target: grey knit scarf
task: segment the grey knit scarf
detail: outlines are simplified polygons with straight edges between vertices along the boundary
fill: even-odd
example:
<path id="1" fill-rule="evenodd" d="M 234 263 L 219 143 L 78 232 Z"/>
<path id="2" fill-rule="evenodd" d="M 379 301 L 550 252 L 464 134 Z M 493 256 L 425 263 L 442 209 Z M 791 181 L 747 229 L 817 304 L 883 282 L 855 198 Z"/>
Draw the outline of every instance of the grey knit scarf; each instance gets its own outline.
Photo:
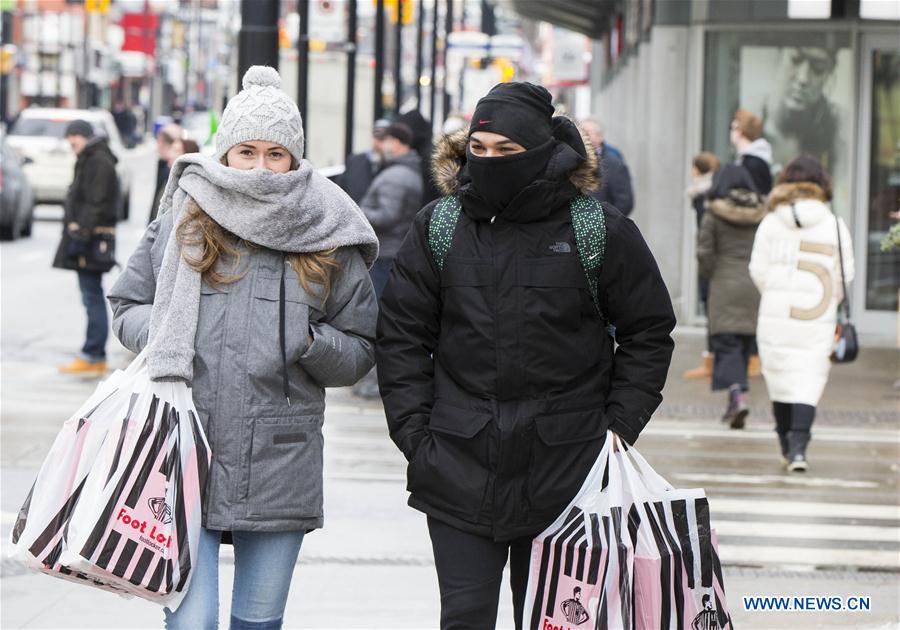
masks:
<path id="1" fill-rule="evenodd" d="M 264 169 L 242 170 L 227 167 L 202 154 L 187 154 L 174 162 L 158 213 L 174 212 L 173 231 L 168 240 L 160 270 L 151 315 L 147 362 L 151 379 L 179 378 L 191 382 L 193 374 L 194 345 L 200 301 L 201 275 L 186 263 L 185 255 L 199 260 L 199 248 L 180 244 L 174 232 L 191 197 L 220 226 L 244 240 L 259 246 L 286 253 L 309 253 L 347 246 L 357 246 L 369 267 L 377 256 L 378 242 L 374 232 L 361 210 L 340 188 L 316 172 L 305 159 L 297 170 L 279 174 Z"/>

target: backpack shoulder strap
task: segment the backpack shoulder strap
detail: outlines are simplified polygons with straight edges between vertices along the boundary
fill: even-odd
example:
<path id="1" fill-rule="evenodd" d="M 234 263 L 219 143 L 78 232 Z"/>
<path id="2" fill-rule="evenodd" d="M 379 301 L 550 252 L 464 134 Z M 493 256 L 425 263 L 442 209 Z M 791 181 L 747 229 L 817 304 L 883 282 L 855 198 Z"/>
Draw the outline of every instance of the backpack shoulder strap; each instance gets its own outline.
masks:
<path id="1" fill-rule="evenodd" d="M 453 238 L 461 209 L 460 201 L 456 195 L 447 195 L 440 199 L 434 209 L 428 227 L 428 242 L 433 259 L 439 270 L 442 270 L 444 262 Z"/>
<path id="2" fill-rule="evenodd" d="M 571 219 L 580 262 L 585 274 L 594 304 L 600 314 L 604 316 L 600 303 L 597 272 L 603 264 L 607 237 L 604 213 L 600 202 L 593 198 L 582 194 L 574 198 L 570 204 Z"/>

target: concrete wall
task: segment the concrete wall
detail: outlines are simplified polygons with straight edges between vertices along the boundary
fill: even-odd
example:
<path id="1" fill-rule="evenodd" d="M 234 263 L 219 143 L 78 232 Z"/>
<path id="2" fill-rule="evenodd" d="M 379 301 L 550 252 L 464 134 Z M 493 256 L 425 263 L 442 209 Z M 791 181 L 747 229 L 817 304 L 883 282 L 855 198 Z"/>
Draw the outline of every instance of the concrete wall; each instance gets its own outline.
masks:
<path id="1" fill-rule="evenodd" d="M 695 271 L 691 263 L 694 217 L 684 193 L 689 177 L 695 112 L 688 110 L 700 106 L 693 94 L 692 57 L 691 28 L 687 26 L 655 26 L 649 42 L 642 43 L 637 54 L 627 59 L 625 67 L 605 86 L 600 87 L 599 78 L 595 76 L 593 110 L 604 122 L 608 141 L 622 150 L 632 175 L 635 197 L 635 208 L 631 217 L 641 229 L 656 258 L 671 295 L 679 320 L 684 324 L 693 312 L 692 285 L 684 280 Z M 595 59 L 601 59 L 602 48 L 595 49 Z"/>

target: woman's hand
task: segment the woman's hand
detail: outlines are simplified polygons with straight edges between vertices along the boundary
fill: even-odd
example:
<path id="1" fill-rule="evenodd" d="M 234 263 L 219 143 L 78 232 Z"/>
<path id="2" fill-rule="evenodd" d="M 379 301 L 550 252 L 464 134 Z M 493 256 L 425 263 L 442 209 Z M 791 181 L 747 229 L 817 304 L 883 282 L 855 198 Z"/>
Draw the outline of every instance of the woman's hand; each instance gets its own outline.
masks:
<path id="1" fill-rule="evenodd" d="M 620 441 L 623 439 L 615 433 L 611 431 L 611 436 L 612 442 L 611 446 L 612 448 L 612 452 L 619 452 L 620 450 Z"/>

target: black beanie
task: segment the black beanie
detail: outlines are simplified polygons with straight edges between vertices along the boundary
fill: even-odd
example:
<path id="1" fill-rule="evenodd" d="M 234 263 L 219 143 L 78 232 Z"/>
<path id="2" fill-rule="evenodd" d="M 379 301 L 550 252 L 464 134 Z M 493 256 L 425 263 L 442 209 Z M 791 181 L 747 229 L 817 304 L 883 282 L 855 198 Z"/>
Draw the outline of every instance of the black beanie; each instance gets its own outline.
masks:
<path id="1" fill-rule="evenodd" d="M 507 137 L 528 149 L 539 146 L 551 138 L 551 122 L 554 110 L 550 93 L 542 86 L 526 82 L 509 82 L 495 85 L 489 93 L 478 101 L 470 124 L 469 135 L 477 131 L 493 132 Z"/>
<path id="2" fill-rule="evenodd" d="M 94 134 L 94 130 L 90 123 L 84 120 L 76 119 L 68 124 L 65 131 L 64 137 L 72 136 L 76 135 L 91 138 Z"/>
<path id="3" fill-rule="evenodd" d="M 412 130 L 408 125 L 401 122 L 394 122 L 384 129 L 384 135 L 388 137 L 392 137 L 398 140 L 403 144 L 407 146 L 412 146 L 414 134 Z"/>

